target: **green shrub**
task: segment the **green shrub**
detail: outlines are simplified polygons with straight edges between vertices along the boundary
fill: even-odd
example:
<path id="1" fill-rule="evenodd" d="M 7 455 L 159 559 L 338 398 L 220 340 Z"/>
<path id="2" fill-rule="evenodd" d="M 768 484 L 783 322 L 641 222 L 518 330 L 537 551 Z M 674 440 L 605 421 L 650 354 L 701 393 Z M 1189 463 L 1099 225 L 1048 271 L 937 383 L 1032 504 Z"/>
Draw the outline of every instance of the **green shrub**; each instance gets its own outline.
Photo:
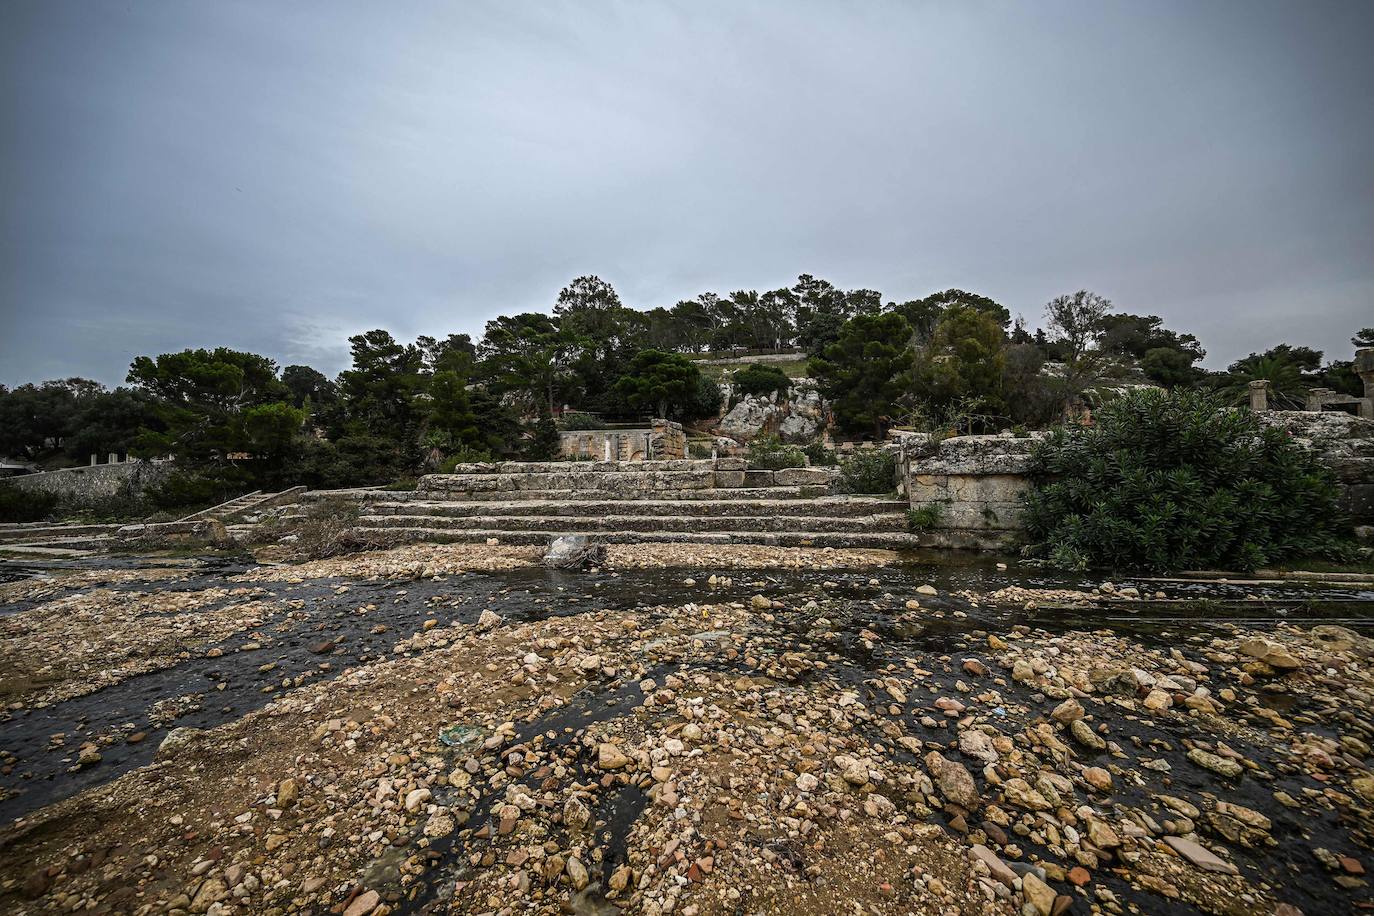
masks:
<path id="1" fill-rule="evenodd" d="M 778 436 L 774 435 L 758 436 L 750 443 L 747 454 L 748 465 L 751 469 L 770 470 L 805 467 L 807 463 L 806 457 L 799 447 L 784 444 Z"/>
<path id="2" fill-rule="evenodd" d="M 568 412 L 563 414 L 559 422 L 560 428 L 567 431 L 607 429 L 608 424 L 592 414 L 581 412 Z"/>
<path id="3" fill-rule="evenodd" d="M 735 390 L 743 395 L 766 396 L 774 392 L 786 394 L 790 388 L 791 381 L 782 370 L 774 366 L 754 363 L 732 374 L 732 380 Z"/>
<path id="4" fill-rule="evenodd" d="M 827 448 L 820 439 L 804 447 L 803 452 L 813 466 L 836 466 L 839 462 L 838 454 L 835 450 Z"/>
<path id="5" fill-rule="evenodd" d="M 56 510 L 58 502 L 57 496 L 48 492 L 23 490 L 17 487 L 0 484 L 0 522 L 32 522 L 45 520 Z"/>
<path id="6" fill-rule="evenodd" d="M 939 522 L 943 513 L 943 507 L 938 503 L 932 503 L 926 505 L 906 510 L 906 515 L 908 531 L 912 533 L 919 533 L 935 527 Z"/>
<path id="7" fill-rule="evenodd" d="M 896 455 L 887 449 L 868 449 L 857 452 L 841 461 L 836 488 L 841 492 L 853 494 L 884 494 L 894 491 L 896 486 Z"/>
<path id="8" fill-rule="evenodd" d="M 1284 431 L 1263 425 L 1251 412 L 1225 409 L 1216 397 L 1194 390 L 1128 392 L 1095 414 L 1095 426 L 1060 428 L 1033 450 L 1031 472 L 1033 487 L 1025 499 L 1025 521 L 1032 543 L 1027 553 L 1054 567 L 1081 570 L 1091 567 L 1158 572 L 1192 568 L 1252 569 L 1292 557 L 1313 556 L 1343 557 L 1350 551 L 1335 503 L 1336 491 L 1332 475 Z"/>
<path id="9" fill-rule="evenodd" d="M 452 474 L 458 465 L 491 462 L 495 460 L 488 450 L 466 446 L 460 446 L 447 457 L 439 466 L 439 473 Z"/>

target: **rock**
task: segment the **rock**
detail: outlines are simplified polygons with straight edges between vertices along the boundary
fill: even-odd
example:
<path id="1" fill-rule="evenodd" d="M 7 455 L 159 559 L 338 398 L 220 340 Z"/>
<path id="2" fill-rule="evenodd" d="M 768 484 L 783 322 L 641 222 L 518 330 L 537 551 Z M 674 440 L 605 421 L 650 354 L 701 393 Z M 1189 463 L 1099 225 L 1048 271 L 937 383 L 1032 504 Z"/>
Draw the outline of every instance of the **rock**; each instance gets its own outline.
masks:
<path id="1" fill-rule="evenodd" d="M 567 860 L 566 867 L 566 872 L 575 890 L 579 891 L 585 888 L 589 882 L 589 874 L 584 864 L 577 857 L 571 857 Z"/>
<path id="2" fill-rule="evenodd" d="M 572 830 L 583 830 L 590 823 L 592 816 L 590 808 L 580 799 L 576 797 L 569 797 L 564 804 L 563 813 L 564 824 Z"/>
<path id="3" fill-rule="evenodd" d="M 1374 777 L 1359 777 L 1351 781 L 1351 789 L 1367 801 L 1374 801 Z"/>
<path id="4" fill-rule="evenodd" d="M 1070 726 L 1071 735 L 1078 743 L 1092 750 L 1100 751 L 1106 748 L 1106 741 L 1100 736 L 1082 719 L 1075 719 Z"/>
<path id="5" fill-rule="evenodd" d="M 1104 821 L 1097 818 L 1090 818 L 1087 827 L 1087 834 L 1090 842 L 1095 846 L 1101 849 L 1111 849 L 1121 846 L 1121 840 L 1115 831 Z"/>
<path id="6" fill-rule="evenodd" d="M 158 759 L 171 759 L 178 756 L 193 745 L 204 731 L 201 729 L 185 726 L 175 728 L 168 732 L 159 746 L 156 755 Z"/>
<path id="7" fill-rule="evenodd" d="M 750 603 L 752 608 L 756 610 L 766 610 L 771 609 L 772 603 L 769 599 L 762 595 L 755 594 L 751 599 Z"/>
<path id="8" fill-rule="evenodd" d="M 276 793 L 276 807 L 286 809 L 293 805 L 298 798 L 299 790 L 297 781 L 293 778 L 287 778 L 278 785 Z"/>
<path id="9" fill-rule="evenodd" d="M 925 762 L 933 780 L 944 798 L 953 803 L 969 810 L 975 810 L 979 804 L 979 797 L 975 783 L 969 771 L 960 763 L 949 760 L 937 751 L 932 751 L 925 756 Z"/>
<path id="10" fill-rule="evenodd" d="M 616 745 L 608 742 L 598 745 L 598 767 L 604 770 L 614 770 L 623 768 L 632 763 L 632 759 L 621 751 Z"/>
<path id="11" fill-rule="evenodd" d="M 1026 901 L 1032 905 L 1040 916 L 1050 916 L 1053 911 L 1056 892 L 1033 873 L 1027 873 L 1022 878 L 1022 891 Z"/>
<path id="12" fill-rule="evenodd" d="M 988 736 L 980 731 L 970 729 L 960 732 L 958 744 L 960 752 L 967 756 L 977 760 L 984 764 L 997 763 L 999 755 Z"/>
<path id="13" fill-rule="evenodd" d="M 504 619 L 498 614 L 489 609 L 484 609 L 477 620 L 477 628 L 482 631 L 489 630 L 501 625 Z"/>
<path id="14" fill-rule="evenodd" d="M 987 676 L 989 672 L 988 667 L 978 659 L 968 658 L 963 661 L 962 667 L 965 672 L 973 676 L 982 677 Z"/>
<path id="15" fill-rule="evenodd" d="M 1051 810 L 1054 806 L 1042 793 L 1032 787 L 1023 779 L 1017 777 L 1005 781 L 1001 787 L 1008 802 L 1019 807 L 1034 811 L 1044 811 Z"/>
<path id="16" fill-rule="evenodd" d="M 1143 702 L 1144 707 L 1153 712 L 1161 712 L 1172 707 L 1173 703 L 1172 696 L 1166 691 L 1155 688 L 1151 690 Z"/>
<path id="17" fill-rule="evenodd" d="M 1100 791 L 1107 791 L 1111 789 L 1112 785 L 1112 778 L 1110 773 L 1105 769 L 1098 767 L 1088 767 L 1083 772 L 1084 779 L 1094 788 Z"/>
<path id="18" fill-rule="evenodd" d="M 1052 719 L 1066 725 L 1083 718 L 1085 714 L 1085 710 L 1079 701 L 1073 698 L 1068 698 L 1054 708 L 1050 715 Z"/>
<path id="19" fill-rule="evenodd" d="M 936 596 L 939 594 L 938 589 L 931 585 L 927 584 L 923 584 L 915 589 L 918 594 L 926 596 Z"/>
<path id="20" fill-rule="evenodd" d="M 432 795 L 431 791 L 427 788 L 422 787 L 411 790 L 406 796 L 404 802 L 404 806 L 407 811 L 413 813 L 418 811 L 420 807 L 431 799 Z"/>
<path id="21" fill-rule="evenodd" d="M 225 898 L 228 894 L 228 890 L 221 878 L 215 877 L 204 881 L 192 899 L 190 906 L 191 911 L 197 913 L 205 913 L 211 905 Z"/>
<path id="22" fill-rule="evenodd" d="M 1262 662 L 1277 670 L 1293 670 L 1302 667 L 1302 662 L 1291 654 L 1285 647 L 1262 638 L 1245 639 L 1238 647 L 1238 651 Z"/>
<path id="23" fill-rule="evenodd" d="M 803 773 L 796 778 L 795 785 L 798 790 L 804 792 L 813 792 L 819 786 L 819 781 L 816 776 L 810 773 Z"/>
<path id="24" fill-rule="evenodd" d="M 1114 667 L 1100 667 L 1092 669 L 1089 673 L 1089 679 L 1095 690 L 1100 693 L 1129 697 L 1135 696 L 1137 690 L 1142 684 L 1136 673 L 1132 670 Z"/>
<path id="25" fill-rule="evenodd" d="M 1242 766 L 1235 761 L 1217 755 L 1198 748 L 1188 750 L 1187 758 L 1196 765 L 1221 775 L 1234 778 L 1240 776 L 1244 770 Z"/>
<path id="26" fill-rule="evenodd" d="M 344 911 L 344 916 L 366 916 L 376 908 L 380 902 L 380 894 L 374 890 L 368 890 L 356 897 Z"/>
<path id="27" fill-rule="evenodd" d="M 457 826 L 455 819 L 445 810 L 439 810 L 430 816 L 423 830 L 424 836 L 431 839 L 441 838 L 452 834 Z"/>
<path id="28" fill-rule="evenodd" d="M 52 876 L 50 876 L 46 867 L 38 867 L 29 873 L 22 886 L 23 895 L 30 899 L 36 899 L 46 894 L 52 883 Z"/>
<path id="29" fill-rule="evenodd" d="M 1221 859 L 1209 850 L 1197 843 L 1181 837 L 1173 836 L 1164 836 L 1163 841 L 1182 857 L 1195 866 L 1205 871 L 1223 874 L 1234 875 L 1240 874 L 1238 869 L 1232 864 Z"/>
<path id="30" fill-rule="evenodd" d="M 971 861 L 983 861 L 994 879 L 1009 887 L 1014 887 L 1017 876 L 998 856 L 985 846 L 981 845 L 975 845 L 970 848 L 968 855 Z"/>

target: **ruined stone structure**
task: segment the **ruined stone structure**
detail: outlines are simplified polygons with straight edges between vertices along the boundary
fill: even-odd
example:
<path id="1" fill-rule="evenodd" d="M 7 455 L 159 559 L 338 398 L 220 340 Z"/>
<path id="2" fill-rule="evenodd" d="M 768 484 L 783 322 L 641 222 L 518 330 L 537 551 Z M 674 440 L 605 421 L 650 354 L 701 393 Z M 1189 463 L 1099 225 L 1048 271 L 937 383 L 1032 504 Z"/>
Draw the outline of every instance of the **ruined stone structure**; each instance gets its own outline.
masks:
<path id="1" fill-rule="evenodd" d="M 1305 404 L 1306 410 L 1310 412 L 1320 412 L 1332 407 L 1351 407 L 1354 414 L 1362 418 L 1374 420 L 1374 400 L 1368 397 L 1358 398 L 1326 388 L 1315 388 L 1308 391 Z"/>
<path id="2" fill-rule="evenodd" d="M 350 537 L 360 544 L 390 544 L 404 541 L 481 542 L 491 539 L 510 544 L 544 544 L 557 535 L 585 534 L 607 543 L 668 542 L 715 544 L 731 543 L 904 549 L 919 546 L 920 540 L 906 531 L 905 502 L 890 499 L 830 494 L 836 471 L 831 468 L 799 468 L 774 471 L 749 469 L 742 458 L 648 462 L 500 462 L 458 466 L 452 474 L 425 476 L 415 492 L 360 490 L 309 492 L 294 512 L 305 512 L 313 502 L 335 499 L 355 500 L 362 514 Z"/>
<path id="3" fill-rule="evenodd" d="M 899 475 L 903 492 L 913 509 L 927 509 L 934 520 L 923 532 L 923 543 L 942 547 L 992 549 L 1012 547 L 1022 540 L 1021 498 L 1030 485 L 1027 474 L 1031 449 L 1040 436 L 1018 438 L 1008 435 L 961 436 L 938 440 L 926 434 L 906 433 L 899 437 Z"/>
<path id="4" fill-rule="evenodd" d="M 686 457 L 686 437 L 681 423 L 655 418 L 642 426 L 612 426 L 604 429 L 584 430 L 569 430 L 560 432 L 560 453 L 566 458 L 599 461 L 633 461 L 681 459 Z"/>
<path id="5" fill-rule="evenodd" d="M 934 507 L 935 522 L 921 532 L 924 545 L 988 549 L 1014 546 L 1023 539 L 1019 500 L 1031 485 L 1027 475 L 1031 450 L 1043 433 L 1024 438 L 1007 436 L 967 436 L 936 440 L 925 434 L 904 434 L 899 437 L 899 474 L 904 494 L 912 508 Z M 1374 526 L 1374 422 L 1340 411 L 1264 411 L 1258 415 L 1264 422 L 1284 428 L 1303 446 L 1312 449 L 1333 474 L 1340 489 L 1339 508 L 1358 526 Z"/>

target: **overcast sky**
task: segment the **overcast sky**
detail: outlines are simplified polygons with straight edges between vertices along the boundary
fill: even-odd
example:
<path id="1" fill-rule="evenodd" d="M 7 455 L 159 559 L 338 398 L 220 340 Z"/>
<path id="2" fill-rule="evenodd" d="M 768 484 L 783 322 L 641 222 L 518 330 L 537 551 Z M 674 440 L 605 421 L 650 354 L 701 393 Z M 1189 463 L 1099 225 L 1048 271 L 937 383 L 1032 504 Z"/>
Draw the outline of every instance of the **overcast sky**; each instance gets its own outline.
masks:
<path id="1" fill-rule="evenodd" d="M 1036 324 L 1049 297 L 1084 287 L 1202 338 L 1213 367 L 1284 340 L 1349 359 L 1349 336 L 1374 318 L 1374 2 L 1300 2 L 774 3 L 248 2 L 9 0 L 0 5 L 0 384 L 81 375 L 119 384 L 133 356 L 222 344 L 336 372 L 347 363 L 347 335 L 381 325 L 401 337 L 480 331 L 493 315 L 550 308 L 561 285 L 588 272 L 611 281 L 629 305 L 646 308 L 711 291 L 789 286 L 802 271 L 899 300 L 954 286 L 987 294 Z"/>

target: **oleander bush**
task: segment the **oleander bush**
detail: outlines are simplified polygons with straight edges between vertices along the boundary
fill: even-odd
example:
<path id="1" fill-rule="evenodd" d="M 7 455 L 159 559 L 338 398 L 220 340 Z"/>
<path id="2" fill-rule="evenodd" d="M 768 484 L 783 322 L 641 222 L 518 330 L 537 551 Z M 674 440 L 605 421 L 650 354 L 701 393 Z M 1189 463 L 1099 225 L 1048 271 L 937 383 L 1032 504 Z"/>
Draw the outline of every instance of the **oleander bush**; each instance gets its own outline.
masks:
<path id="1" fill-rule="evenodd" d="M 1026 496 L 1024 518 L 1032 544 L 1026 552 L 1052 567 L 1080 570 L 1090 567 L 1155 572 L 1202 568 L 1247 570 L 1297 557 L 1349 558 L 1348 526 L 1337 509 L 1335 480 L 1316 458 L 1283 430 L 1262 424 L 1251 411 L 1229 409 L 1214 396 L 1197 390 L 1147 390 L 1131 391 L 1096 413 L 1093 427 L 1071 426 L 1056 430 L 1032 451 L 1032 488 Z"/>

